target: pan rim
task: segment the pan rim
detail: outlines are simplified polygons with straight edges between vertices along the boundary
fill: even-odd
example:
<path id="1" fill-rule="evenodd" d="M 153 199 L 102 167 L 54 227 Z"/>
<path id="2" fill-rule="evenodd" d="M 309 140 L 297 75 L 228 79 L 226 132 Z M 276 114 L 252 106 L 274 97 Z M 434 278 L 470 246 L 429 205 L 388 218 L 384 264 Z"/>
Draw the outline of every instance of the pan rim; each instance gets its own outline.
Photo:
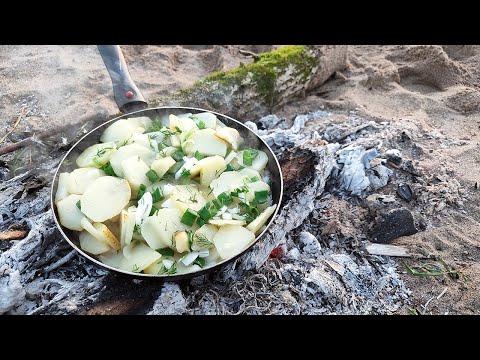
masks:
<path id="1" fill-rule="evenodd" d="M 229 263 L 234 261 L 245 254 L 257 243 L 270 227 L 273 223 L 280 209 L 283 198 L 283 176 L 281 167 L 275 154 L 268 144 L 255 132 L 239 121 L 231 117 L 221 113 L 201 108 L 181 106 L 160 106 L 158 107 L 151 107 L 123 114 L 112 119 L 106 121 L 94 128 L 84 135 L 73 145 L 70 148 L 60 161 L 56 169 L 51 186 L 51 194 L 50 198 L 52 214 L 57 228 L 60 232 L 65 240 L 81 255 L 99 266 L 108 270 L 135 278 L 174 281 L 200 276 L 220 269 Z M 156 274 L 134 273 L 119 269 L 103 263 L 85 252 L 73 242 L 63 230 L 63 226 L 59 222 L 57 218 L 56 209 L 54 198 L 55 184 L 58 177 L 58 173 L 65 160 L 74 149 L 86 138 L 101 128 L 110 123 L 130 116 L 139 113 L 164 109 L 177 109 L 194 110 L 202 112 L 209 112 L 228 119 L 255 135 L 256 138 L 261 141 L 270 152 L 278 169 L 280 177 L 280 192 L 277 206 L 264 230 L 256 236 L 254 240 L 238 254 L 228 259 L 225 259 L 212 266 L 194 272 L 179 274 Z"/>

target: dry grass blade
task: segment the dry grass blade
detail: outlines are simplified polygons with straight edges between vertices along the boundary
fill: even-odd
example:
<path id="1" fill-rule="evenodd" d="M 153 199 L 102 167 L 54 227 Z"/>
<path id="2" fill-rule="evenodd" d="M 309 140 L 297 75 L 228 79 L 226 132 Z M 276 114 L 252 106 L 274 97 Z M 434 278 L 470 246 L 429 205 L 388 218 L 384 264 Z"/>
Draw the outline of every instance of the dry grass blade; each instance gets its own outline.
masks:
<path id="1" fill-rule="evenodd" d="M 407 270 L 411 275 L 416 276 L 422 277 L 437 276 L 441 276 L 448 275 L 454 280 L 458 279 L 461 272 L 460 268 L 456 270 L 449 268 L 445 262 L 441 259 L 439 259 L 440 263 L 446 269 L 444 270 L 440 269 L 439 265 L 432 263 L 428 263 L 418 266 L 414 266 L 410 267 L 405 261 L 402 261 Z M 423 272 L 417 270 L 423 270 Z"/>
<path id="2" fill-rule="evenodd" d="M 16 121 L 11 130 L 6 133 L 0 140 L 0 144 L 5 141 L 5 140 L 9 135 L 13 133 L 19 124 L 22 118 L 24 113 L 24 109 L 22 109 L 22 110 Z"/>

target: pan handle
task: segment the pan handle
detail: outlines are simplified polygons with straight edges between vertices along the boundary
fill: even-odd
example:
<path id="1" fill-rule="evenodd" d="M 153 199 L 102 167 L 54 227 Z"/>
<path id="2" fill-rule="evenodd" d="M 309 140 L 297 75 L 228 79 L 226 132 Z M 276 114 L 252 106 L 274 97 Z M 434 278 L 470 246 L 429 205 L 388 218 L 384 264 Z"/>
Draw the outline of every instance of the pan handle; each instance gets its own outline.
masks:
<path id="1" fill-rule="evenodd" d="M 115 100 L 120 111 L 124 113 L 147 108 L 148 105 L 143 96 L 131 78 L 122 51 L 118 45 L 96 45 L 100 53 L 111 78 Z"/>

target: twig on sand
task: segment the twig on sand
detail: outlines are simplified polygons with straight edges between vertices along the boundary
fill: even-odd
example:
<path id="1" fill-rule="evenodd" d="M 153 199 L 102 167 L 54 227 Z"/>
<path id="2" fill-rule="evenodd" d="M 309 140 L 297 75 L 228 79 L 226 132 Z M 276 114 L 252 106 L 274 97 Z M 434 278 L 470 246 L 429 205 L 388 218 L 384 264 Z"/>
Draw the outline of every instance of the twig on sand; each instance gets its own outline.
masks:
<path id="1" fill-rule="evenodd" d="M 242 55 L 251 56 L 255 59 L 258 59 L 260 57 L 259 54 L 255 53 L 251 51 L 245 50 L 240 49 L 239 51 Z"/>
<path id="2" fill-rule="evenodd" d="M 425 312 L 427 308 L 430 303 L 435 297 L 431 297 L 425 304 L 426 305 L 421 305 L 421 306 L 424 310 Z"/>
<path id="3" fill-rule="evenodd" d="M 0 140 L 0 144 L 5 141 L 6 138 L 11 134 L 12 134 L 15 129 L 16 129 L 20 122 L 24 114 L 24 110 L 23 108 L 19 115 L 11 130 L 6 133 Z"/>
<path id="4" fill-rule="evenodd" d="M 447 291 L 448 287 L 444 287 L 446 288 L 437 296 L 437 300 L 439 300 Z"/>

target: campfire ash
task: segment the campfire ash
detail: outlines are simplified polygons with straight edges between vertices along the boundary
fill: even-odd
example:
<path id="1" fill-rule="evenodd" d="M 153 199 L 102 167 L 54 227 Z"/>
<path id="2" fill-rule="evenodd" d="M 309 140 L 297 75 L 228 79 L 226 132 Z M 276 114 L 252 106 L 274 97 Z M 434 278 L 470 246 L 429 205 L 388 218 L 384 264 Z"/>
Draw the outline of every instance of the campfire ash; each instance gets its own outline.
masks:
<path id="1" fill-rule="evenodd" d="M 62 238 L 55 226 L 50 209 L 50 183 L 63 149 L 34 162 L 43 166 L 5 181 L 0 185 L 0 230 L 5 231 L 15 226 L 27 229 L 29 234 L 22 240 L 0 241 L 0 313 L 31 314 L 81 313 L 111 300 L 118 289 L 134 288 L 143 299 L 136 304 L 127 297 L 119 312 L 162 314 L 342 314 L 391 313 L 408 303 L 409 292 L 400 278 L 396 262 L 390 257 L 369 254 L 364 247 L 379 238 L 388 241 L 395 237 L 422 230 L 429 226 L 426 215 L 434 214 L 449 206 L 462 206 L 462 197 L 458 182 L 448 176 L 448 169 L 442 168 L 435 174 L 424 173 L 412 159 L 422 151 L 415 144 L 415 137 L 429 137 L 441 142 L 450 141 L 437 134 L 425 134 L 410 123 L 371 122 L 352 111 L 344 121 L 344 113 L 330 113 L 323 110 L 297 116 L 290 128 L 285 120 L 271 115 L 246 124 L 266 140 L 280 160 L 284 174 L 285 196 L 279 215 L 264 237 L 245 255 L 216 274 L 196 278 L 189 282 L 159 284 L 122 277 L 100 269 L 78 256 Z M 411 203 L 396 194 L 400 184 L 408 184 L 413 194 Z M 407 217 L 404 228 L 396 228 L 389 217 L 402 216 Z M 382 229 L 393 226 L 396 230 L 382 238 Z"/>

